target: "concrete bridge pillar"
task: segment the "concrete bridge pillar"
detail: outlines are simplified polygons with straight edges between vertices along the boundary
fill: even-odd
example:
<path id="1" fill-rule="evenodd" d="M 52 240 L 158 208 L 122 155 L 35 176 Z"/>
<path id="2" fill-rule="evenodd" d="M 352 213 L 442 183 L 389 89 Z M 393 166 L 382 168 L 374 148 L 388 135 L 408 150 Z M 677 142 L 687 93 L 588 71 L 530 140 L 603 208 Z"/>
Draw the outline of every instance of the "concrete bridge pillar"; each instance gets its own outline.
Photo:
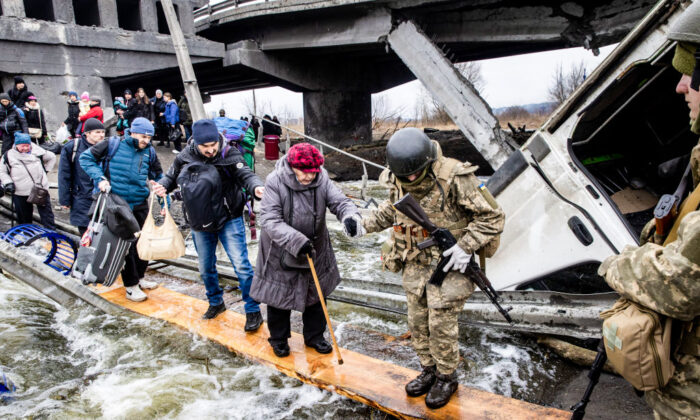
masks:
<path id="1" fill-rule="evenodd" d="M 158 24 L 157 17 L 156 0 L 140 0 L 140 12 L 142 27 L 143 30 L 149 32 L 158 32 Z"/>
<path id="2" fill-rule="evenodd" d="M 182 30 L 185 35 L 191 35 L 195 33 L 194 24 L 194 20 L 192 4 L 188 1 L 177 4 L 178 17 Z"/>
<path id="3" fill-rule="evenodd" d="M 371 142 L 372 138 L 371 103 L 371 94 L 367 92 L 343 91 L 329 91 L 308 91 L 303 93 L 304 121 L 304 129 L 306 134 L 339 147 L 346 147 L 358 144 L 365 144 Z"/>
<path id="4" fill-rule="evenodd" d="M 100 21 L 100 26 L 107 28 L 119 28 L 116 0 L 98 0 L 98 6 Z"/>
<path id="5" fill-rule="evenodd" d="M 52 0 L 52 4 L 54 13 L 54 17 L 57 22 L 75 23 L 75 18 L 73 6 L 73 2 L 70 0 Z"/>
<path id="6" fill-rule="evenodd" d="M 7 16 L 22 17 L 26 17 L 25 10 L 23 0 L 1 0 L 0 2 L 2 7 L 2 11 L 3 15 Z"/>

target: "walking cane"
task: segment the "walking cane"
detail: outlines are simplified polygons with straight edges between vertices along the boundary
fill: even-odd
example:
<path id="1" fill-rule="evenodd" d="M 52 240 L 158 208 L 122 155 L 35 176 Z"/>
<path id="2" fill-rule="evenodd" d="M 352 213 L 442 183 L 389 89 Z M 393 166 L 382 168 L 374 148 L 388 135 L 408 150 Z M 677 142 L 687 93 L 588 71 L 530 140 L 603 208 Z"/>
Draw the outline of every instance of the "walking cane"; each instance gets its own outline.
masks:
<path id="1" fill-rule="evenodd" d="M 340 352 L 339 347 L 336 341 L 331 323 L 329 317 L 325 302 L 317 275 L 314 264 L 310 255 L 311 254 L 307 254 L 308 261 L 315 284 L 320 300 L 324 313 L 334 347 L 338 359 L 338 363 L 341 365 L 344 363 Z"/>

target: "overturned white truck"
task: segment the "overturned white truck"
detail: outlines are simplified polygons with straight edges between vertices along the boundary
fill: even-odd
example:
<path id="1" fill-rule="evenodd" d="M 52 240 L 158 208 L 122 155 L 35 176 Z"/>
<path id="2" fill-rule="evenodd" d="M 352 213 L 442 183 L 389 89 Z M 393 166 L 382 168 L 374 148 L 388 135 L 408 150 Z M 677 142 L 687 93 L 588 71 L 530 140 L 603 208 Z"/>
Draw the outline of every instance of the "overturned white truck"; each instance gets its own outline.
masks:
<path id="1" fill-rule="evenodd" d="M 660 196 L 675 190 L 687 165 L 690 152 L 699 139 L 689 131 L 688 108 L 681 95 L 674 93 L 680 75 L 671 66 L 675 43 L 667 41 L 666 31 L 685 9 L 679 2 L 662 1 L 644 18 L 576 91 L 520 149 L 513 152 L 488 182 L 488 186 L 506 212 L 507 220 L 498 253 L 488 262 L 487 271 L 495 288 L 502 290 L 548 290 L 585 293 L 605 290 L 604 282 L 594 273 L 602 260 L 628 245 L 636 245 L 642 226 L 653 217 L 653 210 Z"/>

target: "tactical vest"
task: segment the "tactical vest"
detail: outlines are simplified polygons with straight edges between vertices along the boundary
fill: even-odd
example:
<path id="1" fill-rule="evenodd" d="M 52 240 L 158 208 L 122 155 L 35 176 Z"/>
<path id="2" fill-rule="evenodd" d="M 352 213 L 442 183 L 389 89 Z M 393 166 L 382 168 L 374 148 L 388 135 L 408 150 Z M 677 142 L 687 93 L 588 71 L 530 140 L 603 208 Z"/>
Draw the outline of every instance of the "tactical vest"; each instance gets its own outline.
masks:
<path id="1" fill-rule="evenodd" d="M 477 170 L 476 166 L 464 165 L 456 159 L 440 157 L 432 166 L 432 170 L 436 177 L 439 185 L 434 185 L 425 196 L 417 200 L 430 219 L 438 226 L 449 229 L 458 241 L 464 234 L 473 217 L 458 205 L 451 188 L 455 177 L 472 174 Z M 427 231 L 397 210 L 394 217 L 394 224 L 390 239 L 382 245 L 382 258 L 383 268 L 393 272 L 399 272 L 407 261 L 414 261 L 421 265 L 427 265 L 436 264 L 442 254 L 438 246 L 432 246 L 422 250 L 418 249 L 417 244 L 430 238 Z M 385 170 L 380 176 L 380 183 L 390 188 L 390 199 L 393 203 L 407 193 L 397 179 L 389 170 Z M 498 246 L 499 238 L 497 237 L 482 248 L 488 258 L 492 256 Z M 498 207 L 494 199 L 484 187 L 480 190 L 484 196 L 494 208 Z M 429 174 L 423 182 L 436 182 Z M 474 184 L 474 188 L 480 187 Z"/>

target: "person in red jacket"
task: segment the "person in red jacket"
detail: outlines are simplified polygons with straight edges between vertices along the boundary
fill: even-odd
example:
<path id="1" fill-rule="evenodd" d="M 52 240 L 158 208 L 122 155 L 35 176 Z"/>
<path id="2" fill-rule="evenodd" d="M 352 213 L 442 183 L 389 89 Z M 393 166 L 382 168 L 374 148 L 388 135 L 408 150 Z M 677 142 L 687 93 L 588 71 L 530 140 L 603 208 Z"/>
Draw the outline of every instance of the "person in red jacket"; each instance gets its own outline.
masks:
<path id="1" fill-rule="evenodd" d="M 102 123 L 104 123 L 103 116 L 103 111 L 101 107 L 101 102 L 100 98 L 95 97 L 90 99 L 90 110 L 85 114 L 79 117 L 80 122 L 83 123 L 89 119 L 94 118 L 98 119 Z M 82 124 L 80 132 L 82 135 L 83 129 Z"/>

